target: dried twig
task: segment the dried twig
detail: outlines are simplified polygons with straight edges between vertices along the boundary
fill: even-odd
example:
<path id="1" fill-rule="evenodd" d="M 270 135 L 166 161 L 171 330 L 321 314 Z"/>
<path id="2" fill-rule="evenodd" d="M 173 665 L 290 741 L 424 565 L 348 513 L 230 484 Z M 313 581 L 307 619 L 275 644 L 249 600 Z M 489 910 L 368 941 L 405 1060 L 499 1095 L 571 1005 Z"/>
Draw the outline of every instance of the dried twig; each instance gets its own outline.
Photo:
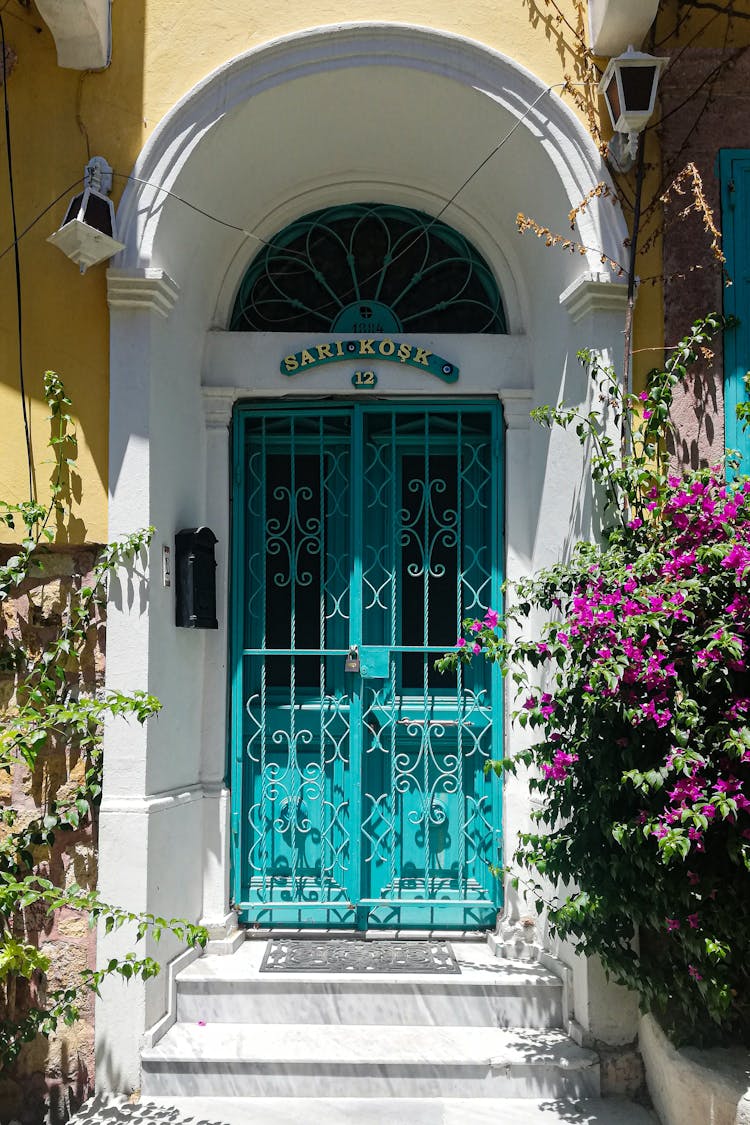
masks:
<path id="1" fill-rule="evenodd" d="M 678 218 L 685 219 L 693 212 L 699 214 L 703 222 L 704 229 L 710 236 L 710 249 L 715 260 L 724 264 L 726 259 L 721 247 L 722 236 L 717 227 L 712 210 L 705 196 L 702 179 L 696 165 L 691 161 L 682 170 L 660 197 L 662 203 L 666 205 L 672 200 L 673 194 L 684 197 L 689 190 L 693 197 L 692 202 L 678 212 Z"/>
<path id="2" fill-rule="evenodd" d="M 531 218 L 519 212 L 516 219 L 517 231 L 522 234 L 529 230 L 533 231 L 539 239 L 544 239 L 546 247 L 558 246 L 572 254 L 584 256 L 591 252 L 599 255 L 601 263 L 608 266 L 618 276 L 623 276 L 626 268 L 598 248 L 587 246 L 564 236 L 551 232 L 549 228 L 543 227 Z"/>
<path id="3" fill-rule="evenodd" d="M 571 228 L 574 229 L 577 215 L 585 213 L 590 202 L 596 198 L 600 198 L 611 197 L 612 193 L 610 187 L 605 182 L 601 181 L 594 186 L 584 197 L 579 204 L 570 211 L 568 216 Z"/>

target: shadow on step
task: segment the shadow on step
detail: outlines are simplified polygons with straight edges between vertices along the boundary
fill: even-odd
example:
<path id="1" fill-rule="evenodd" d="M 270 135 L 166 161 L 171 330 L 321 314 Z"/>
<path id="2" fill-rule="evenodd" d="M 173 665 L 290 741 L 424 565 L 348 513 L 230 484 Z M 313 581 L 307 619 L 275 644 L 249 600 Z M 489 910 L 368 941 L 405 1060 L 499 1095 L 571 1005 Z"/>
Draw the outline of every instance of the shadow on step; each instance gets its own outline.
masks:
<path id="1" fill-rule="evenodd" d="M 93 1098 L 82 1106 L 69 1125 L 226 1125 L 222 1120 L 192 1116 L 176 1108 L 163 1105 L 154 1105 L 147 1102 L 133 1104 L 128 1102 L 127 1098 L 110 1098 L 105 1096 Z"/>

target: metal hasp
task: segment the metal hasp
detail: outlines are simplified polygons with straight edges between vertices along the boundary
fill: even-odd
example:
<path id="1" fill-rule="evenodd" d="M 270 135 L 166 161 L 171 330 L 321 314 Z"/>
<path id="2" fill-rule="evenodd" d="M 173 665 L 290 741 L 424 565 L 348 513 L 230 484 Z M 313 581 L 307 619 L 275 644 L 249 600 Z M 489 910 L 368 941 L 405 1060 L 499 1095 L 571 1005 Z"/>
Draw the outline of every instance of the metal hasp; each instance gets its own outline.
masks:
<path id="1" fill-rule="evenodd" d="M 175 623 L 177 627 L 201 629 L 218 629 L 216 613 L 216 575 L 215 544 L 219 541 L 209 527 L 182 529 L 175 536 L 176 611 Z"/>

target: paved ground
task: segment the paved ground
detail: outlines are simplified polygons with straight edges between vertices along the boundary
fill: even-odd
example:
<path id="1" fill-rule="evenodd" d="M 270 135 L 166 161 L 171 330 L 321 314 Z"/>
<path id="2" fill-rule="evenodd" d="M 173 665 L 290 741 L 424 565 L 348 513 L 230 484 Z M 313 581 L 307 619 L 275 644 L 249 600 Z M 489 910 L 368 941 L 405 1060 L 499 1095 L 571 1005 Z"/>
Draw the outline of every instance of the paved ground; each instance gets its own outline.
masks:
<path id="1" fill-rule="evenodd" d="M 127 1099 L 94 1099 L 86 1104 L 72 1121 L 77 1125 L 658 1125 L 656 1118 L 642 1108 L 618 1099 L 588 1101 L 580 1103 L 518 1099 L 393 1099 L 253 1099 L 219 1098 L 171 1099 L 154 1097 L 135 1104 L 128 1104 Z"/>

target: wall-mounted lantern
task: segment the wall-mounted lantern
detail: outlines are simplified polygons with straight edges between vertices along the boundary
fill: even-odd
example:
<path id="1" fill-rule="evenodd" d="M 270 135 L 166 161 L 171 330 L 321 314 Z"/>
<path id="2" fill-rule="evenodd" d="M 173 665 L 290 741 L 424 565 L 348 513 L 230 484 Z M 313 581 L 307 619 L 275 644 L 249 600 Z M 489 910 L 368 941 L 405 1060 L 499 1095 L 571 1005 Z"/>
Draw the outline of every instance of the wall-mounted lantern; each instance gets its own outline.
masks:
<path id="1" fill-rule="evenodd" d="M 175 537 L 176 627 L 203 629 L 218 629 L 216 613 L 216 574 L 215 545 L 218 541 L 208 526 L 180 530 Z"/>
<path id="2" fill-rule="evenodd" d="M 669 60 L 636 51 L 631 45 L 624 54 L 610 60 L 599 85 L 599 92 L 605 99 L 613 127 L 616 135 L 610 144 L 610 156 L 620 171 L 627 171 L 635 159 L 639 136 L 653 114 L 660 75 Z"/>
<path id="3" fill-rule="evenodd" d="M 56 246 L 79 266 L 81 273 L 85 273 L 86 269 L 107 259 L 124 248 L 124 244 L 117 240 L 113 204 L 108 197 L 112 187 L 112 168 L 103 157 L 94 157 L 87 163 L 84 175 L 84 191 L 73 198 L 69 205 L 61 227 L 46 240 Z"/>

